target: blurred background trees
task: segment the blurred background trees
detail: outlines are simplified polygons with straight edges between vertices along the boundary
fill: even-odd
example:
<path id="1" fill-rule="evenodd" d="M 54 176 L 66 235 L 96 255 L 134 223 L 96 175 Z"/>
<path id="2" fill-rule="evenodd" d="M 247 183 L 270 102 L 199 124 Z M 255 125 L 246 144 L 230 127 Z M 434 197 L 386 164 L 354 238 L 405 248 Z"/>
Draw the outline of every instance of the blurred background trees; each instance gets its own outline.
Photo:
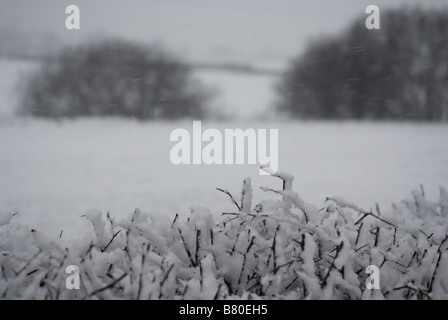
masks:
<path id="1" fill-rule="evenodd" d="M 292 62 L 290 70 L 285 72 L 277 88 L 279 97 L 276 109 L 290 116 L 301 118 L 343 119 L 387 119 L 448 120 L 448 12 L 414 8 L 381 12 L 381 30 L 367 30 L 364 25 L 366 18 L 358 19 L 343 35 L 313 42 L 303 55 Z"/>
<path id="2" fill-rule="evenodd" d="M 345 32 L 311 42 L 303 54 L 293 60 L 277 85 L 277 101 L 275 110 L 290 117 L 305 119 L 374 119 L 448 121 L 448 10 L 411 8 L 401 9 L 381 11 L 381 30 L 367 30 L 365 26 L 365 16 L 358 18 Z M 63 117 L 113 115 L 149 119 L 170 119 L 183 117 L 204 118 L 206 107 L 210 107 L 211 90 L 201 86 L 192 75 L 191 67 L 172 56 L 157 46 L 148 47 L 117 39 L 85 44 L 60 51 L 58 55 L 49 57 L 39 70 L 26 79 L 21 104 L 21 113 L 45 117 Z"/>
<path id="3" fill-rule="evenodd" d="M 63 50 L 60 54 L 46 62 L 38 71 L 30 75 L 24 89 L 21 113 L 50 118 L 65 117 L 111 115 L 149 119 L 158 118 L 171 119 L 183 117 L 202 117 L 204 113 L 204 105 L 210 96 L 210 92 L 201 86 L 191 75 L 189 67 L 157 46 L 147 47 L 130 42 L 114 39 L 79 46 Z"/>

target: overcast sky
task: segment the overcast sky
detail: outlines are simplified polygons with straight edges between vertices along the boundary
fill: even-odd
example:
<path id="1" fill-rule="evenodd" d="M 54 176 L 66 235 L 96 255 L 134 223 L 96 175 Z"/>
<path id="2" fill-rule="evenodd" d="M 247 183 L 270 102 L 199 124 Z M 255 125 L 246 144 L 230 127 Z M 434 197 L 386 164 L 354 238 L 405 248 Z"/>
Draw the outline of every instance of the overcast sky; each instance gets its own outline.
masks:
<path id="1" fill-rule="evenodd" d="M 117 36 L 135 39 L 144 42 L 161 42 L 168 48 L 190 60 L 221 59 L 249 61 L 254 60 L 279 61 L 290 58 L 302 50 L 309 39 L 322 35 L 330 35 L 344 29 L 353 19 L 366 16 L 365 9 L 369 4 L 377 4 L 381 9 L 418 4 L 427 7 L 448 6 L 448 0 L 402 0 L 386 1 L 343 0 L 333 1 L 264 0 L 109 0 L 0 0 L 0 30 L 12 30 L 24 33 L 38 39 L 44 35 L 54 34 L 65 43 L 73 43 L 94 37 Z M 70 4 L 77 4 L 81 12 L 81 30 L 65 30 L 65 7 Z"/>

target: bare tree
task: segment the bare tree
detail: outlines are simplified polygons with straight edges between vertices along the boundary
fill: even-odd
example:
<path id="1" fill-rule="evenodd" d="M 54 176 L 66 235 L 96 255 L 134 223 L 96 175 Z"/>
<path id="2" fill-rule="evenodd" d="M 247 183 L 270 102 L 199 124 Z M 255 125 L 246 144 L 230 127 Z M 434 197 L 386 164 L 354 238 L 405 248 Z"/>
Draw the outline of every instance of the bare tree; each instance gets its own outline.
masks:
<path id="1" fill-rule="evenodd" d="M 204 115 L 204 104 L 209 97 L 208 90 L 202 87 L 193 79 L 187 66 L 160 48 L 155 46 L 149 48 L 121 40 L 108 40 L 103 42 L 84 45 L 63 50 L 56 58 L 45 63 L 36 73 L 32 74 L 25 87 L 22 106 L 22 112 L 36 116 L 49 117 L 67 117 L 98 115 L 116 115 L 146 119 L 159 118 L 200 117 Z"/>
<path id="2" fill-rule="evenodd" d="M 279 111 L 284 112 L 294 117 L 334 119 L 350 118 L 357 119 L 389 119 L 448 120 L 448 10 L 426 10 L 415 8 L 413 9 L 391 11 L 382 13 L 380 30 L 366 30 L 363 19 L 356 20 L 346 32 L 337 37 L 314 42 L 303 55 L 295 60 L 278 85 L 279 100 L 277 106 Z"/>

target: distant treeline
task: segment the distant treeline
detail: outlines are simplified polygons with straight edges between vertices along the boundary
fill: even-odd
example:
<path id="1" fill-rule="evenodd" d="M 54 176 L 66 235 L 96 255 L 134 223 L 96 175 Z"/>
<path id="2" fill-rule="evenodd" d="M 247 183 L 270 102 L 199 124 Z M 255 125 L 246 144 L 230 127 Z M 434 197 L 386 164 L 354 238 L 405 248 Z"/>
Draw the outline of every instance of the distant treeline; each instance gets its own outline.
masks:
<path id="1" fill-rule="evenodd" d="M 296 118 L 345 119 L 406 119 L 444 121 L 448 121 L 448 10 L 426 10 L 416 8 L 381 12 L 381 30 L 368 30 L 365 26 L 365 19 L 356 20 L 343 34 L 336 37 L 322 39 L 311 44 L 305 53 L 292 62 L 290 69 L 286 71 L 278 87 L 279 99 L 277 105 L 278 110 Z"/>
<path id="2" fill-rule="evenodd" d="M 378 119 L 448 121 L 448 10 L 434 10 L 415 8 L 381 12 L 381 29 L 369 31 L 365 26 L 365 17 L 355 21 L 344 33 L 312 42 L 302 55 L 293 60 L 278 82 L 277 88 L 278 98 L 275 106 L 277 111 L 290 117 L 305 119 Z M 204 64 L 189 65 L 158 47 L 148 47 L 124 40 L 106 40 L 102 42 L 88 43 L 59 51 L 50 58 L 44 59 L 42 67 L 27 78 L 20 111 L 26 114 L 48 117 L 115 115 L 143 119 L 192 117 L 198 119 L 211 115 L 207 113 L 212 91 L 199 83 L 190 75 L 193 68 L 204 68 L 227 71 L 276 75 L 275 70 L 262 69 L 248 65 L 228 64 Z"/>
<path id="3" fill-rule="evenodd" d="M 145 46 L 121 39 L 110 39 L 102 41 L 87 43 L 63 49 L 52 55 L 41 55 L 17 54 L 5 56 L 9 59 L 32 60 L 41 62 L 41 67 L 26 79 L 19 111 L 20 114 L 51 118 L 89 116 L 122 116 L 143 119 L 173 119 L 187 117 L 198 119 L 213 117 L 208 110 L 209 101 L 215 94 L 212 89 L 201 84 L 192 74 L 193 69 L 201 69 L 239 73 L 273 75 L 278 76 L 281 72 L 273 70 L 245 64 L 220 63 L 212 64 L 188 64 L 157 45 Z"/>
<path id="4" fill-rule="evenodd" d="M 211 97 L 211 92 L 202 86 L 191 77 L 190 67 L 161 48 L 156 46 L 148 47 L 118 39 L 109 39 L 102 42 L 89 43 L 65 49 L 53 58 L 44 61 L 41 67 L 30 76 L 26 84 L 21 105 L 21 113 L 30 115 L 49 118 L 110 115 L 132 117 L 140 119 L 152 119 L 156 118 L 173 119 L 188 116 L 198 118 L 204 117 L 206 101 Z"/>
<path id="5" fill-rule="evenodd" d="M 255 64 L 234 62 L 220 62 L 200 63 L 184 61 L 184 64 L 192 70 L 201 70 L 220 71 L 243 74 L 251 74 L 279 76 L 283 73 L 279 68 L 275 68 L 260 66 Z M 19 53 L 15 54 L 7 54 L 0 52 L 0 58 L 10 60 L 24 61 L 37 62 L 50 62 L 53 60 L 57 60 L 57 56 L 46 55 L 26 54 Z"/>

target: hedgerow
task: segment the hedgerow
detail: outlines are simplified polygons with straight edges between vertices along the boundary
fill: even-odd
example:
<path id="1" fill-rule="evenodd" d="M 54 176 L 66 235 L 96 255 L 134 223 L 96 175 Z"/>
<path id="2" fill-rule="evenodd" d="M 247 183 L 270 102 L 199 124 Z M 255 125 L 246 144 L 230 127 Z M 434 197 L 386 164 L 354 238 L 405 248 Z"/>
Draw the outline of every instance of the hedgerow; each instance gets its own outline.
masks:
<path id="1" fill-rule="evenodd" d="M 218 218 L 205 207 L 192 207 L 190 216 L 156 217 L 137 209 L 125 219 L 118 221 L 108 214 L 104 217 L 100 211 L 89 211 L 83 216 L 92 223 L 92 237 L 68 241 L 49 237 L 37 230 L 32 230 L 14 221 L 14 213 L 0 215 L 0 298 L 7 299 L 339 299 L 448 299 L 448 259 L 447 255 L 448 225 L 448 194 L 444 188 L 440 189 L 440 198 L 436 203 L 425 198 L 423 189 L 412 192 L 412 197 L 395 204 L 390 211 L 382 213 L 378 207 L 373 211 L 367 211 L 338 197 L 328 198 L 320 209 L 305 202 L 292 188 L 293 176 L 279 173 L 274 175 L 283 181 L 283 187 L 278 190 L 261 188 L 262 191 L 272 193 L 272 198 L 253 205 L 251 179 L 244 180 L 240 202 L 236 200 L 227 190 L 219 189 L 230 197 L 235 206 L 235 212 L 225 212 Z M 68 290 L 66 286 L 68 265 L 77 265 L 80 271 L 80 289 Z M 368 265 L 376 265 L 380 271 L 380 289 L 366 289 L 366 280 L 369 275 L 366 271 Z"/>

